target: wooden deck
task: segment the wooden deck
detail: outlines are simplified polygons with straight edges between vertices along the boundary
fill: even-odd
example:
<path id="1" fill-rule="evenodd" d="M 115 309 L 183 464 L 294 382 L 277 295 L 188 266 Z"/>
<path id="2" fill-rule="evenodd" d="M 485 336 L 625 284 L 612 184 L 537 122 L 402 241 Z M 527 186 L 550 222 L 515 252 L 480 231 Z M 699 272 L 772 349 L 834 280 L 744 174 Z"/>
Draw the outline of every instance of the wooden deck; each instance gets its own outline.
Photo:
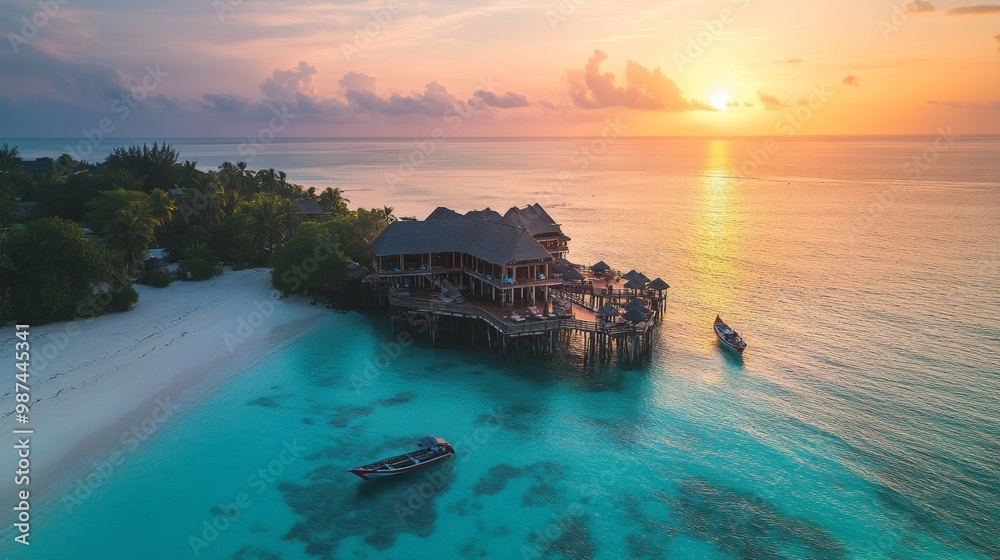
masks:
<path id="1" fill-rule="evenodd" d="M 656 323 L 658 313 L 654 311 L 646 322 L 635 325 L 629 322 L 620 320 L 612 322 L 599 320 L 591 309 L 576 307 L 575 311 L 581 316 L 565 317 L 526 318 L 522 321 L 516 321 L 510 318 L 512 308 L 488 301 L 474 300 L 459 304 L 439 301 L 428 294 L 397 295 L 390 292 L 389 300 L 391 305 L 412 312 L 482 320 L 505 336 L 514 337 L 543 334 L 556 331 L 567 330 L 609 335 L 631 334 L 648 332 Z"/>

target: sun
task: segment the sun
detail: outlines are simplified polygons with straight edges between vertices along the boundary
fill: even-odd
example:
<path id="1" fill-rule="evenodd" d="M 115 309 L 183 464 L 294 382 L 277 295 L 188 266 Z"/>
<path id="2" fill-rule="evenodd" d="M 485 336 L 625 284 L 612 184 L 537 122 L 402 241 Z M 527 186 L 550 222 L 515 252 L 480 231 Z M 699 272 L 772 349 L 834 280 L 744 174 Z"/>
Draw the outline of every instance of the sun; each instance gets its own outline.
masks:
<path id="1" fill-rule="evenodd" d="M 720 91 L 713 95 L 710 102 L 711 106 L 718 110 L 723 111 L 727 109 L 727 105 L 731 100 L 728 94 Z"/>

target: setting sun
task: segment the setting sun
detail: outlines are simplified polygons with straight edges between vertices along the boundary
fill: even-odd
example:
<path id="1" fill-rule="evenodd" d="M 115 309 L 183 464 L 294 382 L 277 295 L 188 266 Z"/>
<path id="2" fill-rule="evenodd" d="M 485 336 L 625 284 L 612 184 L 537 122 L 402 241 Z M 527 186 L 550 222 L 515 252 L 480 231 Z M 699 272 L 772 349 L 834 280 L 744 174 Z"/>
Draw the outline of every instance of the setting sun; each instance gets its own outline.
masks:
<path id="1" fill-rule="evenodd" d="M 731 101 L 730 97 L 727 93 L 723 92 L 717 92 L 712 96 L 710 104 L 716 109 L 721 111 L 726 110 L 727 104 Z"/>

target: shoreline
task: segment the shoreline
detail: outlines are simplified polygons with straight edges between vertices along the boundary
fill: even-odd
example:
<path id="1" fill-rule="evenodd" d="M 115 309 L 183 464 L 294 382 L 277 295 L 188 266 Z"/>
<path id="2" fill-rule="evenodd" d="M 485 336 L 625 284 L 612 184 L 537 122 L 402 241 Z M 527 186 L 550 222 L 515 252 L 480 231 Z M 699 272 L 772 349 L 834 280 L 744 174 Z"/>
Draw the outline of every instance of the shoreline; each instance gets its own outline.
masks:
<path id="1" fill-rule="evenodd" d="M 14 427 L 32 429 L 30 490 L 34 501 L 51 503 L 71 494 L 70 484 L 78 484 L 89 476 L 98 486 L 109 466 L 119 463 L 160 428 L 247 367 L 307 331 L 329 313 L 324 307 L 310 305 L 308 300 L 297 298 L 281 300 L 270 284 L 269 269 L 248 269 L 197 282 L 175 282 L 163 289 L 135 285 L 141 299 L 131 311 L 31 328 L 32 366 L 29 380 L 31 399 L 30 422 L 25 426 L 13 424 L 12 409 L 0 411 L 0 417 Z M 0 456 L 0 470 L 12 473 L 17 469 L 15 453 Z M 2 337 L 0 351 L 12 356 L 15 341 L 13 335 Z M 9 449 L 17 442 L 10 430 L 0 435 L 0 445 Z M 0 497 L 12 497 L 17 487 L 6 483 L 0 491 Z M 13 378 L 8 387 L 0 388 L 5 399 L 13 396 Z M 50 496 L 52 489 L 66 489 L 63 496 Z M 88 458 L 96 459 L 91 466 L 84 463 Z"/>

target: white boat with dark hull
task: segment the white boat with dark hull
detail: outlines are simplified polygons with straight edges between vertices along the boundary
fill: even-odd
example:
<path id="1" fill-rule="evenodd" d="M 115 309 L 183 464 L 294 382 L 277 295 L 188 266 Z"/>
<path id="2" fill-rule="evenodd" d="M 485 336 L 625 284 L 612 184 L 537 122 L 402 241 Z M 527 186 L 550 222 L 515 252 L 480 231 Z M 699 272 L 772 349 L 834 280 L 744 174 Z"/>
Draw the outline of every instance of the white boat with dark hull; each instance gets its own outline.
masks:
<path id="1" fill-rule="evenodd" d="M 414 471 L 448 459 L 454 454 L 454 450 L 450 444 L 442 438 L 427 436 L 420 439 L 418 443 L 420 449 L 400 455 L 380 460 L 370 464 L 350 469 L 348 471 L 366 480 L 372 478 L 398 475 Z"/>
<path id="2" fill-rule="evenodd" d="M 730 327 L 717 315 L 714 324 L 714 330 L 722 346 L 738 356 L 742 355 L 747 346 L 740 335 Z"/>

